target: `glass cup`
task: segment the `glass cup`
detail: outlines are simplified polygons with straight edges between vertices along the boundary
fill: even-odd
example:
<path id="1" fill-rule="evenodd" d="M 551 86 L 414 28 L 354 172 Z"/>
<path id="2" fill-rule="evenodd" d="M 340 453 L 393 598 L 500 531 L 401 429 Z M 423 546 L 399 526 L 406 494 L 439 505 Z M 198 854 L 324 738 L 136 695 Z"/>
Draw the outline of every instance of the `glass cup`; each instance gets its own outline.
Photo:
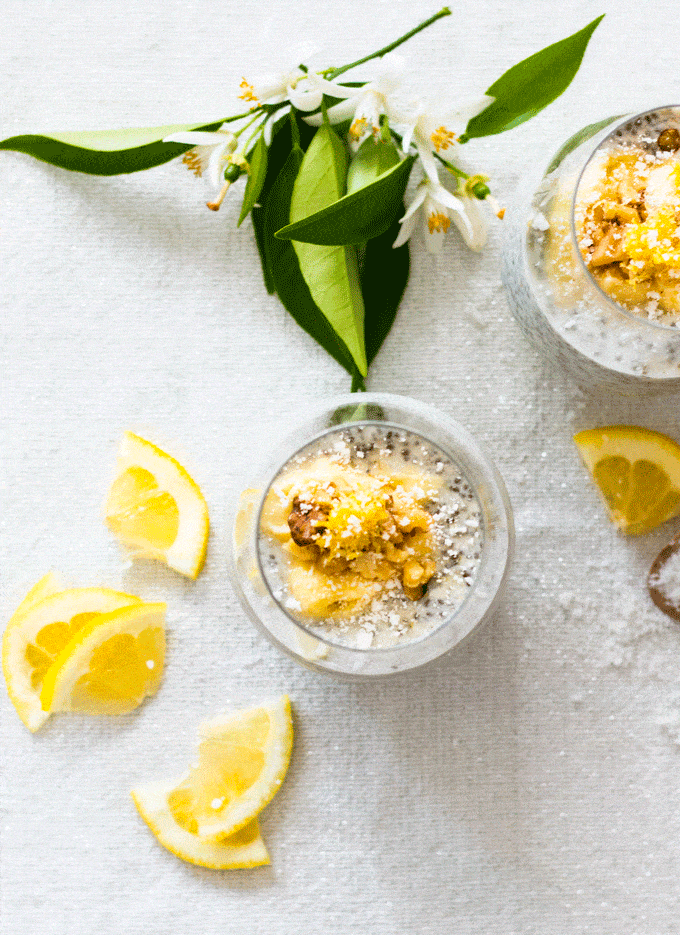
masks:
<path id="1" fill-rule="evenodd" d="M 341 676 L 361 678 L 392 675 L 423 665 L 451 650 L 491 616 L 501 597 L 513 551 L 514 535 L 511 507 L 503 481 L 493 463 L 466 430 L 434 408 L 406 397 L 375 392 L 341 396 L 318 406 L 292 435 L 278 445 L 258 474 L 240 496 L 234 512 L 231 564 L 232 579 L 238 598 L 256 627 L 279 648 L 309 669 Z M 482 546 L 474 579 L 461 604 L 421 638 L 407 639 L 390 646 L 361 648 L 342 644 L 318 635 L 289 613 L 268 578 L 260 552 L 261 537 L 260 520 L 268 490 L 284 465 L 318 438 L 332 437 L 350 426 L 377 426 L 388 430 L 412 432 L 451 458 L 481 506 Z"/>
<path id="2" fill-rule="evenodd" d="M 644 317 L 618 303 L 602 289 L 586 265 L 577 244 L 575 213 L 580 196 L 588 183 L 589 171 L 608 148 L 632 137 L 646 147 L 658 138 L 659 128 L 680 128 L 680 106 L 669 106 L 634 115 L 612 117 L 586 127 L 568 140 L 550 162 L 537 189 L 523 200 L 523 205 L 510 221 L 503 259 L 503 280 L 511 309 L 527 337 L 545 353 L 560 362 L 587 388 L 602 388 L 630 396 L 680 388 L 680 327 Z"/>

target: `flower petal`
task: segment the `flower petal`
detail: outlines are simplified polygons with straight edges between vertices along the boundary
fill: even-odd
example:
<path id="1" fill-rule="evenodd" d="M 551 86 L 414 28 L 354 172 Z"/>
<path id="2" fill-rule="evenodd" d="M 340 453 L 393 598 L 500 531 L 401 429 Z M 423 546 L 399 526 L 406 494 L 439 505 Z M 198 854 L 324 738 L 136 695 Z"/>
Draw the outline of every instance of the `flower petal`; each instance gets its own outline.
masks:
<path id="1" fill-rule="evenodd" d="M 455 195 L 439 184 L 431 187 L 431 195 L 436 201 L 457 213 L 463 214 L 465 210 L 462 199 Z"/>
<path id="2" fill-rule="evenodd" d="M 309 75 L 310 79 L 327 95 L 335 98 L 344 99 L 352 98 L 357 96 L 362 92 L 362 87 L 348 87 L 323 78 L 319 75 Z"/>
<path id="3" fill-rule="evenodd" d="M 286 99 L 286 88 L 289 81 L 293 79 L 293 73 L 288 73 L 276 76 L 270 74 L 257 77 L 252 83 L 252 91 L 258 102 L 279 103 Z"/>
<path id="4" fill-rule="evenodd" d="M 227 146 L 216 146 L 210 156 L 207 169 L 207 176 L 210 183 L 214 188 L 218 189 L 222 186 L 224 166 L 227 154 Z"/>
<path id="5" fill-rule="evenodd" d="M 395 249 L 403 245 L 411 236 L 417 223 L 417 215 L 413 212 L 410 216 L 405 215 L 400 221 L 401 227 L 399 233 L 392 246 Z"/>
<path id="6" fill-rule="evenodd" d="M 430 231 L 428 214 L 424 213 L 423 218 L 423 231 L 426 248 L 430 253 L 440 253 L 444 244 L 445 236 L 445 232 L 437 229 Z"/>
<path id="7" fill-rule="evenodd" d="M 414 134 L 414 142 L 422 163 L 423 168 L 428 179 L 435 185 L 439 185 L 439 179 L 437 163 L 429 146 L 425 145 L 420 137 L 420 133 Z"/>
<path id="8" fill-rule="evenodd" d="M 327 113 L 330 123 L 338 123 L 353 116 L 357 103 L 355 98 L 345 100 L 341 101 L 327 110 Z M 324 121 L 322 112 L 303 118 L 305 122 L 312 126 L 321 126 Z"/>
<path id="9" fill-rule="evenodd" d="M 412 141 L 416 125 L 415 122 L 407 125 L 403 130 L 402 137 L 401 148 L 404 153 L 407 153 Z"/>
<path id="10" fill-rule="evenodd" d="M 422 183 L 419 186 L 415 196 L 409 205 L 404 215 L 400 220 L 400 224 L 411 217 L 423 203 L 428 194 L 428 189 L 427 185 Z"/>
<path id="11" fill-rule="evenodd" d="M 323 96 L 322 90 L 314 86 L 310 81 L 303 79 L 298 82 L 294 88 L 291 84 L 287 88 L 287 96 L 293 106 L 302 111 L 310 111 L 314 110 L 320 106 Z"/>
<path id="12" fill-rule="evenodd" d="M 459 230 L 464 241 L 469 248 L 477 252 L 481 251 L 487 240 L 487 224 L 480 208 L 478 198 L 464 198 L 463 203 L 463 213 L 454 215 L 453 220 Z"/>

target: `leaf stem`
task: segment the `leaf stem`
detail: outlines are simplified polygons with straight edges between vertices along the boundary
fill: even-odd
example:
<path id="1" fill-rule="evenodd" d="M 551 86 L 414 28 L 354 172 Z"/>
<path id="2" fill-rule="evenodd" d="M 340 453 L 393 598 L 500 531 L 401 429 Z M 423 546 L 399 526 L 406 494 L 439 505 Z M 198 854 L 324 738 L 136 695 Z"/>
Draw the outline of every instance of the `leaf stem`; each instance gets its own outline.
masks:
<path id="1" fill-rule="evenodd" d="M 235 131 L 234 136 L 238 138 L 241 134 L 251 126 L 256 120 L 260 118 L 260 113 L 258 112 L 253 116 L 251 120 L 242 127 Z M 248 139 L 248 144 L 250 141 Z"/>
<path id="2" fill-rule="evenodd" d="M 357 66 L 373 59 L 382 57 L 439 19 L 452 14 L 448 7 L 443 7 L 441 10 L 401 37 L 388 45 L 377 51 L 349 64 L 333 70 L 326 76 L 330 81 L 349 70 Z"/>
<path id="3" fill-rule="evenodd" d="M 352 393 L 359 392 L 366 392 L 365 379 L 356 369 L 352 375 L 351 391 Z M 355 416 L 347 421 L 351 421 L 357 418 L 361 418 L 361 416 Z"/>
<path id="4" fill-rule="evenodd" d="M 264 122 L 266 122 L 266 118 L 263 122 L 257 126 L 246 142 L 243 148 L 244 152 L 248 150 L 251 144 L 256 137 L 263 132 Z"/>
<path id="5" fill-rule="evenodd" d="M 291 108 L 289 115 L 291 129 L 292 149 L 301 149 L 300 140 L 300 134 L 294 109 Z"/>
<path id="6" fill-rule="evenodd" d="M 462 170 L 450 163 L 442 157 L 435 151 L 433 154 L 452 174 L 459 178 L 468 179 L 471 177 L 466 173 Z"/>

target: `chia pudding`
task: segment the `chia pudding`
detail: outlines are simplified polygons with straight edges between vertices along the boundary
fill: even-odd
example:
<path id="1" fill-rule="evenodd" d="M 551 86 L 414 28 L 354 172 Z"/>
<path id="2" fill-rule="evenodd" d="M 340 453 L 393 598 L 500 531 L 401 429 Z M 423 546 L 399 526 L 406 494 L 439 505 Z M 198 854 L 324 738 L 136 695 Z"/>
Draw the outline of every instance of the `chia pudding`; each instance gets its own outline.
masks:
<path id="1" fill-rule="evenodd" d="M 528 336 L 587 382 L 629 393 L 680 385 L 680 119 L 680 108 L 666 107 L 628 119 L 611 130 L 616 118 L 585 129 L 565 144 L 552 163 L 533 196 L 528 213 L 518 213 L 504 256 L 504 280 L 513 312 Z"/>
<path id="2" fill-rule="evenodd" d="M 420 639 L 439 627 L 463 603 L 477 576 L 484 538 L 482 512 L 477 497 L 459 467 L 440 448 L 413 432 L 383 424 L 349 424 L 310 443 L 286 462 L 270 485 L 260 516 L 258 545 L 260 567 L 267 585 L 280 607 L 311 633 L 333 643 L 357 649 L 382 648 Z"/>

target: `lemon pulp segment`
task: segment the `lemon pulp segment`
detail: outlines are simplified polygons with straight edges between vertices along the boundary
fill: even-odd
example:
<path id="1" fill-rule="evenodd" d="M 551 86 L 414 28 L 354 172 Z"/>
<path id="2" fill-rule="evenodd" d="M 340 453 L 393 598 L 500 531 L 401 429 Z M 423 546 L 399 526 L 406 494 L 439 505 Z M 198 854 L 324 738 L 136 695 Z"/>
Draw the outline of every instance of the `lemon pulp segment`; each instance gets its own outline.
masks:
<path id="1" fill-rule="evenodd" d="M 156 557 L 162 557 L 175 541 L 179 527 L 179 512 L 175 499 L 168 493 L 160 490 L 153 475 L 143 468 L 130 467 L 116 478 L 109 494 L 109 505 L 107 520 L 110 528 L 121 541 L 133 547 L 145 548 Z"/>
<path id="2" fill-rule="evenodd" d="M 120 714 L 129 712 L 138 706 L 144 698 L 155 693 L 161 683 L 165 650 L 164 603 L 146 604 L 141 603 L 100 615 L 84 625 L 63 648 L 48 671 L 43 682 L 40 698 L 43 709 L 47 711 L 70 711 L 92 714 Z"/>
<path id="3" fill-rule="evenodd" d="M 615 425 L 579 432 L 573 437 L 585 464 L 602 494 L 612 520 L 625 534 L 636 535 L 647 532 L 680 513 L 680 445 L 661 433 L 635 426 Z"/>

